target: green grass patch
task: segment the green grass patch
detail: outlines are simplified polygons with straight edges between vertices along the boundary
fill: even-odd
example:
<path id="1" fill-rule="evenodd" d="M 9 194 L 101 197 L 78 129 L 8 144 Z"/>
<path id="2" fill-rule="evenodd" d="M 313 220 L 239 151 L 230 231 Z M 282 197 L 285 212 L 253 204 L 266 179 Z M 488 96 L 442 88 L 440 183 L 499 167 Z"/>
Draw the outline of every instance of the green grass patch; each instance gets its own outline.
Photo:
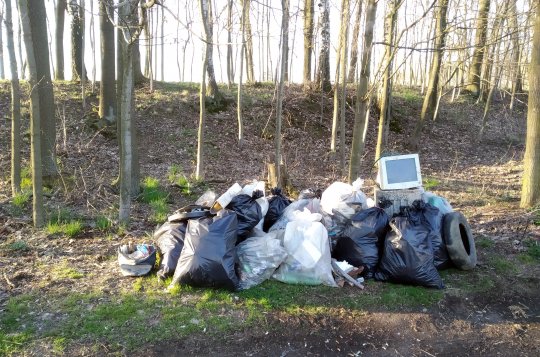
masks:
<path id="1" fill-rule="evenodd" d="M 65 223 L 61 223 L 49 222 L 46 227 L 46 232 L 52 235 L 55 234 L 62 234 L 66 236 L 71 238 L 75 237 L 81 233 L 83 229 L 83 225 L 80 221 L 76 220 Z"/>
<path id="2" fill-rule="evenodd" d="M 491 290 L 496 287 L 496 282 L 495 278 L 489 275 L 484 272 L 480 272 L 476 270 L 472 271 L 464 271 L 453 268 L 440 271 L 441 278 L 442 277 L 449 292 L 458 292 L 458 295 L 463 295 L 480 293 L 484 293 Z"/>
<path id="3" fill-rule="evenodd" d="M 17 207 L 22 208 L 29 202 L 31 194 L 32 193 L 28 191 L 24 191 L 17 194 L 13 197 L 12 204 Z"/>
<path id="4" fill-rule="evenodd" d="M 140 196 L 140 200 L 145 203 L 150 203 L 150 202 L 162 199 L 166 199 L 168 195 L 165 191 L 163 191 L 159 183 L 158 179 L 151 177 L 146 177 L 143 181 L 142 187 L 142 191 Z"/>
<path id="5" fill-rule="evenodd" d="M 486 237 L 481 237 L 475 240 L 475 246 L 478 247 L 485 249 L 488 249 L 493 247 L 495 243 L 494 242 L 494 241 Z"/>
<path id="6" fill-rule="evenodd" d="M 168 168 L 168 181 L 172 184 L 178 186 L 183 194 L 188 195 L 192 195 L 192 188 L 198 181 L 192 180 L 187 176 L 183 173 L 182 168 L 178 165 L 175 164 Z"/>
<path id="7" fill-rule="evenodd" d="M 101 231 L 106 231 L 112 227 L 112 222 L 108 217 L 104 216 L 98 216 L 96 219 L 96 228 Z"/>
<path id="8" fill-rule="evenodd" d="M 84 277 L 85 275 L 84 273 L 73 268 L 73 267 L 69 266 L 67 261 L 63 261 L 63 262 L 52 267 L 51 272 L 54 278 L 57 279 L 79 279 Z"/>
<path id="9" fill-rule="evenodd" d="M 492 266 L 497 274 L 504 275 L 512 274 L 516 273 L 518 269 L 515 263 L 511 261 L 504 257 L 498 256 L 492 256 L 489 260 L 489 265 Z"/>
<path id="10" fill-rule="evenodd" d="M 157 223 L 165 221 L 167 218 L 169 210 L 168 205 L 166 201 L 166 199 L 158 199 L 160 200 L 155 200 L 149 203 L 152 209 L 152 213 L 150 217 L 151 220 Z"/>
<path id="11" fill-rule="evenodd" d="M 436 187 L 440 184 L 440 181 L 436 179 L 431 177 L 428 177 L 423 180 L 423 185 L 426 191 L 429 191 Z"/>
<path id="12" fill-rule="evenodd" d="M 528 264 L 535 264 L 540 263 L 540 245 L 538 241 L 536 240 L 527 240 L 523 242 L 523 243 L 526 248 L 526 251 L 518 256 L 518 259 L 522 262 Z"/>
<path id="13" fill-rule="evenodd" d="M 397 96 L 402 98 L 405 101 L 415 105 L 420 104 L 423 100 L 423 98 L 421 94 L 418 90 L 413 88 L 402 87 L 397 90 Z"/>
<path id="14" fill-rule="evenodd" d="M 8 244 L 7 248 L 12 251 L 26 251 L 30 250 L 30 249 L 27 243 L 23 240 L 17 240 L 13 242 L 9 244 Z"/>

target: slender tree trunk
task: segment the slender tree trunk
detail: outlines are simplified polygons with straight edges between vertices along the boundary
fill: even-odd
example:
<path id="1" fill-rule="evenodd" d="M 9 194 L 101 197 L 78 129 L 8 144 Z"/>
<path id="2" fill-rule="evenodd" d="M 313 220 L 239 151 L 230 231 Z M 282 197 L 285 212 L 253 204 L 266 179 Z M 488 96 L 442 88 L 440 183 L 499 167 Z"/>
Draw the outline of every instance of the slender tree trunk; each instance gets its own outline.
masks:
<path id="1" fill-rule="evenodd" d="M 205 35 L 206 47 L 205 53 L 206 59 L 206 66 L 205 66 L 208 77 L 207 95 L 212 97 L 216 103 L 221 103 L 223 99 L 216 82 L 213 61 L 213 27 L 212 14 L 211 1 L 207 0 L 200 0 L 201 13 Z"/>
<path id="2" fill-rule="evenodd" d="M 77 0 L 70 0 L 70 8 L 72 17 L 71 28 L 71 36 L 72 50 L 71 48 L 72 56 L 72 80 L 79 80 L 84 77 L 87 78 L 86 70 L 85 66 L 82 66 L 83 62 L 83 32 L 84 30 L 82 22 L 82 13 L 83 11 Z"/>
<path id="3" fill-rule="evenodd" d="M 203 68 L 199 95 L 200 105 L 200 113 L 198 132 L 197 154 L 197 158 L 195 176 L 196 179 L 202 179 L 204 176 L 203 170 L 204 172 L 204 128 L 206 116 L 205 102 L 206 92 L 207 94 L 206 85 L 206 74 L 204 70 L 206 67 L 208 62 L 208 58 L 207 54 L 208 44 L 204 51 Z M 201 11 L 205 11 L 206 7 L 206 4 L 203 4 L 208 0 L 200 0 Z"/>
<path id="4" fill-rule="evenodd" d="M 95 38 L 94 13 L 94 1 L 90 0 L 90 20 L 89 31 L 90 45 L 92 56 L 93 65 L 92 68 L 92 77 L 91 90 L 92 94 L 93 94 L 95 90 L 96 74 L 96 59 Z"/>
<path id="5" fill-rule="evenodd" d="M 85 24 L 85 0 L 80 0 L 80 4 L 81 32 L 81 68 L 85 68 L 85 59 L 84 61 L 85 53 L 85 47 L 86 47 L 85 43 L 86 39 Z M 85 91 L 87 78 L 85 74 L 85 76 L 81 76 L 81 81 L 82 103 L 82 108 L 84 112 L 86 109 L 86 95 Z"/>
<path id="6" fill-rule="evenodd" d="M 253 51 L 253 45 L 252 32 L 250 18 L 251 13 L 250 9 L 251 5 L 251 0 L 240 0 L 243 7 L 245 2 L 246 9 L 246 15 L 244 21 L 244 36 L 246 44 L 245 43 L 246 68 L 247 82 L 251 84 L 255 82 L 254 68 Z"/>
<path id="7" fill-rule="evenodd" d="M 3 36 L 3 32 L 0 26 L 0 79 L 5 79 L 4 62 L 4 51 Z M 4 14 L 2 10 L 0 8 L 0 25 L 4 22 Z"/>
<path id="8" fill-rule="evenodd" d="M 238 142 L 241 147 L 243 143 L 243 117 L 242 98 L 243 82 L 243 63 L 245 48 L 245 35 L 243 27 L 245 23 L 246 7 L 246 3 L 244 2 L 242 3 L 241 26 L 241 48 L 240 57 L 239 80 L 238 84 L 237 105 L 238 134 Z M 232 55 L 232 48 L 231 50 L 231 57 Z"/>
<path id="9" fill-rule="evenodd" d="M 360 26 L 362 5 L 362 0 L 357 0 L 357 8 L 356 10 L 351 45 L 352 45 L 351 52 L 350 64 L 348 78 L 348 82 L 350 83 L 354 82 L 358 57 L 358 42 L 360 30 Z"/>
<path id="10" fill-rule="evenodd" d="M 304 0 L 304 52 L 303 75 L 303 83 L 304 89 L 308 89 L 311 81 L 311 74 L 313 46 L 313 39 L 314 17 L 314 0 Z"/>
<path id="11" fill-rule="evenodd" d="M 360 161 L 363 155 L 369 119 L 369 115 L 370 91 L 368 91 L 371 68 L 372 45 L 373 37 L 373 31 L 375 23 L 378 0 L 368 0 L 366 11 L 364 37 L 361 62 L 360 66 L 360 77 L 357 86 L 357 93 L 355 110 L 355 114 L 349 171 L 348 179 L 350 184 L 360 176 Z"/>
<path id="12" fill-rule="evenodd" d="M 65 80 L 64 71 L 64 47 L 63 43 L 64 35 L 65 13 L 66 12 L 67 4 L 66 0 L 58 0 L 55 11 L 56 22 L 55 33 L 55 60 L 56 64 L 55 79 L 58 80 Z"/>
<path id="13" fill-rule="evenodd" d="M 58 170 L 56 160 L 56 131 L 54 97 L 52 81 L 51 79 L 48 42 L 46 26 L 46 17 L 45 6 L 42 1 L 28 1 L 29 19 L 31 30 L 34 49 L 36 70 L 37 75 L 39 99 L 40 103 L 40 125 L 41 139 L 40 137 L 42 174 L 45 184 L 52 185 L 58 174 Z"/>
<path id="14" fill-rule="evenodd" d="M 227 3 L 227 52 L 227 73 L 228 87 L 230 88 L 234 81 L 234 70 L 233 59 L 232 36 L 232 28 L 233 0 L 228 0 Z M 241 68 L 243 64 L 243 61 L 241 61 Z M 242 24 L 244 20 L 241 20 Z M 244 45 L 242 42 L 242 46 Z M 242 67 L 240 70 L 242 71 Z"/>
<path id="15" fill-rule="evenodd" d="M 434 50 L 431 66 L 431 71 L 427 91 L 424 98 L 421 114 L 419 120 L 417 121 L 415 129 L 411 139 L 411 145 L 415 151 L 418 147 L 418 143 L 423 126 L 425 122 L 433 120 L 438 98 L 439 87 L 440 69 L 445 45 L 446 35 L 448 0 L 438 0 L 438 5 L 435 10 L 435 27 Z"/>
<path id="16" fill-rule="evenodd" d="M 21 120 L 20 97 L 20 88 L 18 76 L 17 63 L 14 42 L 12 15 L 11 0 L 5 1 L 5 16 L 6 38 L 9 59 L 11 79 L 11 116 L 12 120 L 11 127 L 11 180 L 12 196 L 15 197 L 21 190 L 21 139 L 20 130 Z"/>
<path id="17" fill-rule="evenodd" d="M 330 13 L 328 0 L 321 0 L 319 7 L 323 10 L 320 17 L 321 39 L 321 47 L 319 57 L 319 65 L 316 79 L 317 89 L 327 92 L 331 91 L 330 74 L 330 60 L 329 56 L 330 46 Z"/>
<path id="18" fill-rule="evenodd" d="M 512 70 L 511 95 L 510 110 L 513 109 L 516 93 L 522 91 L 521 84 L 520 55 L 519 29 L 517 17 L 517 11 L 516 4 L 517 0 L 511 0 L 510 7 L 510 13 L 508 18 L 510 31 L 512 32 L 511 36 L 512 46 Z"/>
<path id="19" fill-rule="evenodd" d="M 474 95 L 479 96 L 480 94 L 480 81 L 481 71 L 486 45 L 485 47 L 487 32 L 487 25 L 490 6 L 490 0 L 480 0 L 478 16 L 476 23 L 476 31 L 474 49 L 471 65 L 469 72 L 467 89 Z"/>
<path id="20" fill-rule="evenodd" d="M 385 47 L 385 52 L 383 62 L 385 69 L 383 76 L 381 89 L 382 93 L 380 104 L 380 113 L 375 160 L 376 163 L 381 156 L 387 139 L 387 132 L 386 128 L 390 119 L 391 85 L 391 81 L 393 57 L 396 21 L 399 8 L 403 1 L 404 0 L 388 0 L 388 6 L 387 13 L 385 17 L 385 41 L 387 44 Z"/>
<path id="21" fill-rule="evenodd" d="M 31 158 L 33 191 L 33 222 L 35 227 L 41 227 L 44 223 L 43 194 L 42 183 L 41 141 L 40 95 L 38 90 L 30 90 L 31 114 L 30 130 L 31 132 Z M 30 15 L 31 11 L 36 9 L 31 9 L 27 0 L 19 0 L 19 10 L 20 22 L 23 29 L 25 45 L 29 70 L 29 82 L 31 89 L 35 88 L 38 84 L 38 77 L 36 59 L 37 55 L 43 56 L 43 54 L 34 50 L 35 39 L 33 37 Z M 43 6 L 43 11 L 39 14 L 44 17 L 44 3 L 37 1 L 33 4 L 37 7 Z"/>
<path id="22" fill-rule="evenodd" d="M 107 12 L 107 5 L 106 0 L 100 0 L 99 5 L 101 53 L 101 76 L 100 85 L 99 108 L 99 115 L 100 119 L 105 120 L 108 125 L 115 124 L 117 116 L 116 101 L 115 79 L 116 75 L 115 70 L 115 54 L 114 31 L 114 27 L 109 18 Z"/>
<path id="23" fill-rule="evenodd" d="M 342 107 L 341 103 L 345 100 L 344 92 L 345 88 L 342 84 L 346 84 L 346 66 L 347 62 L 346 58 L 347 50 L 347 40 L 349 21 L 349 0 L 342 0 L 341 11 L 341 21 L 340 28 L 339 45 L 337 51 L 337 55 L 339 58 L 336 65 L 336 78 L 334 88 L 334 100 L 333 117 L 331 139 L 331 152 L 336 152 L 337 129 L 340 111 Z"/>
<path id="24" fill-rule="evenodd" d="M 161 55 L 161 77 L 160 77 L 162 82 L 164 81 L 165 61 L 165 51 L 164 53 L 165 45 L 165 33 L 164 29 L 165 21 L 164 8 L 165 7 L 161 6 Z"/>
<path id="25" fill-rule="evenodd" d="M 537 12 L 534 24 L 534 36 L 532 42 L 532 53 L 529 71 L 529 89 L 528 104 L 527 125 L 526 146 L 523 164 L 524 166 L 521 197 L 521 207 L 525 208 L 537 205 L 540 201 L 540 14 Z"/>
<path id="26" fill-rule="evenodd" d="M 277 95 L 276 118 L 275 147 L 275 155 L 276 183 L 282 183 L 281 161 L 282 151 L 282 140 L 281 135 L 282 117 L 283 95 L 286 67 L 286 55 L 288 51 L 289 14 L 289 0 L 281 0 L 282 8 L 281 44 L 280 78 Z"/>

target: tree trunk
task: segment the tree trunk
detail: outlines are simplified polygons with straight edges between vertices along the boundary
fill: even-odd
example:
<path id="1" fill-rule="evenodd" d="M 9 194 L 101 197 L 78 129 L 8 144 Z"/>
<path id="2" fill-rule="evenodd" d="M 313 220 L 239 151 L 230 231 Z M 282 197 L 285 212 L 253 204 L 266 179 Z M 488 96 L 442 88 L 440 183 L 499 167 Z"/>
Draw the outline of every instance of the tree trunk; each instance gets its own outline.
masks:
<path id="1" fill-rule="evenodd" d="M 253 47 L 252 32 L 250 18 L 250 14 L 251 0 L 241 0 L 241 5 L 246 7 L 246 15 L 244 21 L 243 28 L 244 28 L 245 48 L 246 69 L 247 81 L 249 83 L 255 83 L 254 67 L 253 52 Z"/>
<path id="2" fill-rule="evenodd" d="M 41 154 L 42 176 L 47 185 L 51 184 L 58 175 L 58 170 L 56 162 L 56 133 L 55 112 L 53 88 L 51 78 L 48 42 L 46 25 L 45 6 L 42 1 L 28 1 L 29 19 L 31 30 L 34 49 L 36 70 L 38 83 L 38 89 L 40 105 L 39 106 L 40 110 Z"/>
<path id="3" fill-rule="evenodd" d="M 534 35 L 532 43 L 532 53 L 529 71 L 529 90 L 528 103 L 527 124 L 526 147 L 523 163 L 524 167 L 521 197 L 521 207 L 526 208 L 537 205 L 540 201 L 540 14 L 537 12 L 534 27 Z"/>
<path id="4" fill-rule="evenodd" d="M 79 5 L 77 0 L 70 0 L 70 9 L 72 18 L 71 27 L 71 39 L 72 47 L 71 51 L 72 55 L 72 80 L 80 80 L 83 76 L 86 80 L 87 75 L 85 66 L 82 66 L 83 60 L 83 55 L 82 48 L 84 44 L 83 41 L 83 33 L 84 29 L 82 27 L 82 9 Z"/>
<path id="5" fill-rule="evenodd" d="M 206 113 L 205 104 L 205 99 L 207 91 L 206 88 L 206 71 L 204 70 L 207 66 L 208 62 L 208 52 L 209 43 L 205 46 L 200 89 L 199 95 L 200 105 L 200 113 L 198 132 L 197 152 L 195 178 L 198 180 L 204 177 L 203 169 L 204 171 L 204 129 Z M 208 10 L 206 0 L 200 0 L 200 6 L 203 19 L 207 18 L 204 13 Z M 204 26 L 206 27 L 207 23 L 203 21 Z"/>
<path id="6" fill-rule="evenodd" d="M 21 139 L 20 130 L 21 120 L 20 97 L 20 88 L 18 76 L 17 63 L 14 42 L 12 15 L 11 0 L 5 1 L 5 16 L 6 38 L 9 59 L 11 79 L 11 116 L 12 120 L 11 129 L 11 180 L 12 196 L 15 197 L 21 190 Z"/>
<path id="7" fill-rule="evenodd" d="M 349 171 L 348 179 L 350 184 L 360 176 L 360 161 L 363 155 L 369 119 L 369 115 L 370 91 L 368 90 L 371 68 L 372 45 L 373 37 L 373 29 L 375 24 L 377 7 L 379 0 L 368 0 L 366 11 L 365 28 L 360 71 L 360 77 L 357 86 L 357 93 L 355 110 L 355 114 Z"/>
<path id="8" fill-rule="evenodd" d="M 487 32 L 487 25 L 490 6 L 490 0 L 480 0 L 478 16 L 476 23 L 476 29 L 474 49 L 470 70 L 469 72 L 467 89 L 473 94 L 477 96 L 480 95 L 480 82 L 481 70 L 485 51 L 485 47 Z"/>
<path id="9" fill-rule="evenodd" d="M 233 0 L 228 0 L 227 5 L 228 12 L 227 15 L 227 73 L 228 87 L 230 88 L 234 81 L 234 70 L 233 59 L 232 36 L 232 28 Z M 243 24 L 244 19 L 240 22 Z M 242 71 L 242 68 L 239 69 Z M 242 62 L 241 68 L 243 64 Z M 243 42 L 242 45 L 243 47 Z"/>
<path id="10" fill-rule="evenodd" d="M 58 80 L 65 80 L 64 71 L 64 47 L 63 43 L 64 35 L 65 11 L 66 13 L 67 4 L 66 0 L 58 0 L 55 11 L 56 18 L 55 39 L 55 60 L 56 64 L 55 79 Z"/>
<path id="11" fill-rule="evenodd" d="M 33 190 L 33 222 L 35 227 L 41 227 L 44 223 L 44 211 L 43 204 L 41 148 L 40 139 L 41 141 L 40 129 L 41 125 L 40 110 L 40 92 L 35 90 L 30 90 L 31 116 L 30 128 L 31 134 L 31 159 Z M 34 49 L 36 42 L 31 24 L 32 20 L 30 17 L 32 11 L 38 11 L 41 16 L 41 21 L 45 22 L 45 7 L 43 1 L 33 1 L 34 8 L 30 7 L 27 0 L 19 0 L 19 10 L 20 22 L 23 29 L 25 47 L 26 49 L 29 73 L 29 80 L 30 88 L 32 89 L 38 86 L 39 77 L 36 60 L 37 55 L 48 58 Z M 44 34 L 46 38 L 46 30 Z"/>
<path id="12" fill-rule="evenodd" d="M 445 45 L 447 20 L 447 12 L 449 0 L 438 0 L 438 5 L 435 10 L 435 27 L 434 50 L 431 66 L 431 71 L 427 91 L 424 98 L 421 114 L 411 139 L 411 145 L 414 150 L 418 150 L 418 143 L 424 123 L 433 120 L 435 111 L 437 105 L 439 88 L 440 69 Z"/>
<path id="13" fill-rule="evenodd" d="M 80 0 L 80 4 L 81 12 L 80 10 L 81 24 L 81 63 L 81 68 L 85 68 L 84 62 L 85 54 L 85 49 L 86 45 L 85 44 L 86 40 L 85 23 L 85 0 Z M 86 94 L 85 92 L 87 76 L 83 76 L 79 79 L 81 79 L 81 89 L 82 105 L 83 113 L 86 109 Z"/>
<path id="14" fill-rule="evenodd" d="M 331 152 L 336 152 L 337 128 L 341 106 L 341 104 L 345 99 L 344 91 L 345 87 L 341 86 L 346 82 L 346 64 L 348 25 L 349 27 L 349 0 L 342 0 L 341 11 L 341 19 L 339 41 L 339 45 L 337 51 L 338 60 L 336 64 L 336 77 L 334 87 L 334 98 L 333 117 L 331 137 Z"/>
<path id="15" fill-rule="evenodd" d="M 329 0 L 321 0 L 319 8 L 322 8 L 322 12 L 320 16 L 321 40 L 321 47 L 319 57 L 319 65 L 316 80 L 317 89 L 327 92 L 331 90 L 330 75 L 330 60 L 329 56 L 330 46 L 330 27 Z"/>
<path id="16" fill-rule="evenodd" d="M 278 183 L 282 182 L 281 162 L 282 152 L 282 140 L 281 136 L 282 116 L 283 94 L 286 69 L 286 56 L 288 52 L 289 5 L 289 0 L 281 0 L 282 8 L 281 44 L 281 52 L 280 75 L 279 84 L 277 94 L 276 117 L 275 148 L 275 157 L 276 179 Z"/>
<path id="17" fill-rule="evenodd" d="M 508 19 L 510 31 L 512 32 L 511 38 L 512 44 L 512 72 L 511 96 L 510 109 L 513 109 L 516 93 L 521 92 L 522 90 L 521 80 L 520 57 L 519 27 L 518 25 L 516 3 L 517 0 L 511 0 L 510 7 L 510 15 Z"/>
<path id="18" fill-rule="evenodd" d="M 116 123 L 117 111 L 116 107 L 115 72 L 115 54 L 114 31 L 114 26 L 110 21 L 107 12 L 107 5 L 106 0 L 100 0 L 99 5 L 101 53 L 101 76 L 100 85 L 99 108 L 99 117 L 109 125 Z"/>
<path id="19" fill-rule="evenodd" d="M 245 36 L 243 26 L 245 23 L 246 7 L 246 3 L 244 2 L 242 3 L 241 24 L 241 45 L 240 60 L 239 77 L 237 99 L 237 110 L 238 132 L 238 140 L 240 147 L 243 143 L 243 112 L 242 108 L 243 72 L 243 63 L 245 48 Z"/>
<path id="20" fill-rule="evenodd" d="M 0 79 L 5 79 L 4 64 L 4 51 L 3 36 L 3 32 L 1 29 L 1 25 L 4 21 L 4 14 L 1 9 L 0 12 Z"/>
<path id="21" fill-rule="evenodd" d="M 208 80 L 207 95 L 213 97 L 215 103 L 221 103 L 223 99 L 216 82 L 213 61 L 213 32 L 212 9 L 210 0 L 200 0 L 202 21 L 205 34 L 206 50 L 205 48 L 206 65 L 203 69 L 205 68 L 208 75 Z"/>
<path id="22" fill-rule="evenodd" d="M 399 8 L 404 0 L 390 0 L 388 3 L 388 9 L 385 18 L 385 33 L 384 37 L 386 45 L 383 63 L 385 70 L 383 76 L 381 90 L 382 94 L 380 102 L 380 113 L 375 160 L 376 163 L 381 156 L 387 139 L 387 131 L 386 129 L 390 120 L 390 114 L 391 88 L 392 84 L 391 81 L 394 46 L 396 21 Z"/>
<path id="23" fill-rule="evenodd" d="M 304 0 L 304 52 L 303 75 L 303 81 L 304 89 L 308 89 L 311 81 L 311 74 L 313 46 L 313 39 L 314 17 L 314 0 Z"/>
<path id="24" fill-rule="evenodd" d="M 358 57 L 358 41 L 360 29 L 361 14 L 362 6 L 362 0 L 357 0 L 357 10 L 355 16 L 355 21 L 353 29 L 352 39 L 351 43 L 352 43 L 350 63 L 348 79 L 349 84 L 354 82 Z"/>

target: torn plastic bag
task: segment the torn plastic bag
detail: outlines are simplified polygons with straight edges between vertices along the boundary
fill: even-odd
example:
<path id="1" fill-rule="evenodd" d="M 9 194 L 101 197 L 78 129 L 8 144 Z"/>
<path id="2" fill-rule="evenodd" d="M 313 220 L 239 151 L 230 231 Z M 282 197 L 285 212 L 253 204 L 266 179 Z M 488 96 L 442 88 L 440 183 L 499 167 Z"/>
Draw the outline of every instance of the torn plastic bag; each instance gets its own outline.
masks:
<path id="1" fill-rule="evenodd" d="M 250 183 L 245 185 L 242 189 L 241 194 L 245 194 L 249 196 L 253 196 L 254 191 L 261 191 L 263 198 L 265 195 L 265 181 L 260 181 L 254 180 Z"/>
<path id="2" fill-rule="evenodd" d="M 444 286 L 443 282 L 433 262 L 433 255 L 429 237 L 431 229 L 424 224 L 411 222 L 407 217 L 399 216 L 392 219 L 390 223 L 391 231 L 386 235 L 383 253 L 378 267 L 374 276 L 376 280 L 418 285 L 442 289 Z"/>
<path id="3" fill-rule="evenodd" d="M 117 254 L 119 267 L 123 276 L 143 276 L 149 273 L 153 268 L 156 261 L 156 249 L 153 245 L 145 244 L 138 244 L 132 248 L 131 243 L 128 245 L 123 245 L 118 248 Z"/>
<path id="4" fill-rule="evenodd" d="M 254 191 L 253 196 L 249 196 L 244 194 L 240 194 L 234 197 L 226 208 L 235 212 L 236 212 L 238 220 L 238 233 L 237 231 L 238 238 L 237 243 L 238 243 L 246 239 L 249 233 L 259 222 L 263 217 L 261 207 L 256 201 L 258 198 L 262 197 L 262 192 L 258 191 Z"/>
<path id="5" fill-rule="evenodd" d="M 443 215 L 454 211 L 452 207 L 448 201 L 444 198 L 437 195 L 431 192 L 426 191 L 422 193 L 422 197 L 423 201 L 432 205 L 436 207 L 440 210 Z"/>
<path id="6" fill-rule="evenodd" d="M 351 185 L 341 182 L 334 182 L 322 193 L 321 200 L 321 208 L 326 213 L 332 215 L 334 211 L 338 211 L 343 215 L 348 218 L 352 217 L 358 209 L 367 208 L 367 197 L 361 190 L 364 180 L 358 179 Z"/>
<path id="7" fill-rule="evenodd" d="M 431 232 L 429 236 L 434 256 L 434 264 L 437 269 L 442 269 L 450 267 L 451 263 L 442 234 L 443 213 L 436 207 L 421 200 L 417 200 L 412 203 L 412 207 L 407 212 L 409 219 L 417 222 L 421 222 L 431 229 Z"/>
<path id="8" fill-rule="evenodd" d="M 256 201 L 259 205 L 261 207 L 261 211 L 262 217 L 254 229 L 259 229 L 257 230 L 263 231 L 263 228 L 264 220 L 269 208 L 269 203 L 267 198 L 265 197 L 261 197 L 257 199 L 256 200 Z"/>
<path id="9" fill-rule="evenodd" d="M 268 199 L 269 206 L 268 211 L 265 216 L 264 221 L 263 227 L 263 231 L 268 232 L 270 228 L 279 218 L 282 214 L 285 209 L 292 203 L 282 192 L 281 188 L 274 188 L 271 190 L 272 196 Z"/>
<path id="10" fill-rule="evenodd" d="M 224 288 L 235 290 L 238 286 L 238 278 L 235 271 L 235 248 L 237 236 L 237 217 L 235 213 L 228 210 L 221 210 L 215 218 L 205 218 L 188 221 L 184 244 L 175 273 L 169 288 L 179 283 L 200 287 L 209 287 Z"/>
<path id="11" fill-rule="evenodd" d="M 216 198 L 216 194 L 214 191 L 208 190 L 204 193 L 204 194 L 199 197 L 195 203 L 195 205 L 197 205 L 209 207 L 215 202 Z"/>
<path id="12" fill-rule="evenodd" d="M 312 213 L 320 213 L 320 199 L 301 199 L 291 203 L 290 205 L 286 207 L 282 214 L 276 222 L 270 227 L 269 232 L 280 230 L 285 230 L 288 223 L 295 219 L 295 211 L 302 211 L 306 208 Z"/>
<path id="13" fill-rule="evenodd" d="M 312 213 L 306 208 L 301 212 L 295 212 L 294 219 L 287 224 L 284 237 L 284 247 L 288 254 L 286 259 L 275 272 L 273 277 L 278 280 L 286 283 L 314 285 L 323 284 L 334 287 L 337 286 L 333 278 L 332 272 L 330 250 L 326 228 L 319 222 L 321 215 L 317 213 Z"/>
<path id="14" fill-rule="evenodd" d="M 158 228 L 154 234 L 154 238 L 157 242 L 157 245 L 161 255 L 161 261 L 157 276 L 163 279 L 174 274 L 184 243 L 184 241 L 187 224 L 186 222 L 176 223 L 166 222 L 159 228 Z"/>
<path id="15" fill-rule="evenodd" d="M 322 220 L 321 221 L 327 230 L 331 244 L 331 249 L 333 250 L 335 246 L 337 241 L 343 234 L 345 230 L 350 224 L 351 220 L 338 211 L 334 210 L 332 215 L 327 214 L 323 211 L 321 212 L 322 216 Z"/>
<path id="16" fill-rule="evenodd" d="M 275 238 L 276 233 L 270 233 L 262 236 L 248 238 L 237 246 L 236 251 L 238 264 L 237 268 L 239 280 L 239 288 L 242 290 L 250 288 L 257 285 L 270 278 L 274 272 L 287 256 L 287 253 L 281 245 L 280 241 Z"/>
<path id="17" fill-rule="evenodd" d="M 367 278 L 371 278 L 375 272 L 379 259 L 380 253 L 388 229 L 389 217 L 382 208 L 374 207 L 356 213 L 352 218 L 349 225 L 345 230 L 342 237 L 338 238 L 336 245 L 332 253 L 332 257 L 338 260 L 344 260 L 356 267 L 364 266 L 364 273 Z"/>

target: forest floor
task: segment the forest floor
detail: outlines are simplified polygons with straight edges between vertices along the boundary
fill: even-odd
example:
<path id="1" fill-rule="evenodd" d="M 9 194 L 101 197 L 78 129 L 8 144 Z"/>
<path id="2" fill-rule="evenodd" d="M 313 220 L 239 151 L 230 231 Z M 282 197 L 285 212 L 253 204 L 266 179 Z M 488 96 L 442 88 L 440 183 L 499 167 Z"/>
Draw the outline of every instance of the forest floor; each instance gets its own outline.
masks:
<path id="1" fill-rule="evenodd" d="M 12 200 L 10 192 L 9 84 L 0 82 L 0 105 L 3 115 L 0 126 L 0 355 L 141 355 L 254 355 L 287 356 L 324 355 L 378 356 L 539 356 L 540 348 L 540 211 L 519 209 L 520 187 L 526 123 L 525 97 L 510 111 L 507 98 L 495 97 L 484 138 L 478 138 L 483 107 L 463 94 L 452 103 L 446 98 L 442 99 L 439 118 L 424 134 L 419 152 L 425 188 L 444 197 L 468 218 L 475 236 L 479 262 L 474 270 L 465 272 L 452 269 L 441 272 L 446 288 L 442 290 L 367 281 L 365 290 L 287 285 L 272 280 L 241 293 L 181 286 L 171 291 L 153 275 L 142 278 L 122 278 L 117 266 L 116 249 L 121 244 L 151 242 L 153 230 L 174 210 L 194 201 L 208 188 L 220 193 L 233 183 L 266 178 L 266 162 L 273 151 L 273 86 L 263 85 L 247 87 L 244 99 L 245 143 L 237 145 L 236 104 L 231 104 L 226 110 L 209 114 L 205 125 L 205 180 L 193 181 L 198 121 L 198 86 L 191 84 L 159 84 L 152 94 L 146 86 L 136 91 L 136 109 L 143 193 L 132 205 L 132 222 L 126 226 L 115 225 L 119 198 L 114 182 L 118 175 L 118 151 L 113 129 L 96 129 L 97 91 L 88 88 L 87 109 L 83 112 L 78 85 L 65 82 L 54 84 L 58 123 L 58 164 L 62 177 L 58 186 L 46 191 L 47 227 L 36 231 L 31 226 L 28 111 L 24 109 L 24 193 Z M 304 94 L 298 86 L 287 87 L 284 105 L 283 146 L 293 189 L 325 188 L 334 181 L 343 180 L 338 157 L 329 152 L 332 115 L 332 97 L 319 94 Z M 417 89 L 396 89 L 387 152 L 407 153 L 406 144 L 421 109 L 422 97 Z M 376 137 L 376 115 L 372 112 L 362 170 L 366 194 L 373 195 L 375 171 L 372 167 Z M 346 148 L 350 146 L 353 116 L 351 100 L 347 109 Z M 227 96 L 235 99 L 235 92 L 223 89 Z"/>

